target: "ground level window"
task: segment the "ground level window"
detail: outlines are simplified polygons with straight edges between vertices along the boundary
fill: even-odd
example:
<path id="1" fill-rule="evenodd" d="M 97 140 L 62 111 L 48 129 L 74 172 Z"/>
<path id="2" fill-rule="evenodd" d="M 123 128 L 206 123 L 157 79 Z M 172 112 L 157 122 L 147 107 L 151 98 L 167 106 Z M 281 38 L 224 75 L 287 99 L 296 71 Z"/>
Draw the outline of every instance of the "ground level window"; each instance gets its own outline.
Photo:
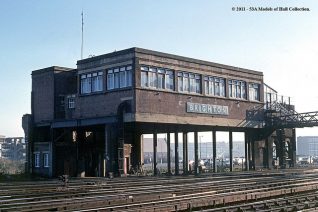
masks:
<path id="1" fill-rule="evenodd" d="M 74 109 L 75 107 L 75 95 L 68 95 L 67 98 L 67 108 L 70 109 Z"/>
<path id="2" fill-rule="evenodd" d="M 49 167 L 49 153 L 43 153 L 43 166 L 45 167 Z"/>
<path id="3" fill-rule="evenodd" d="M 40 168 L 40 153 L 34 153 L 34 167 L 38 168 L 39 166 Z"/>

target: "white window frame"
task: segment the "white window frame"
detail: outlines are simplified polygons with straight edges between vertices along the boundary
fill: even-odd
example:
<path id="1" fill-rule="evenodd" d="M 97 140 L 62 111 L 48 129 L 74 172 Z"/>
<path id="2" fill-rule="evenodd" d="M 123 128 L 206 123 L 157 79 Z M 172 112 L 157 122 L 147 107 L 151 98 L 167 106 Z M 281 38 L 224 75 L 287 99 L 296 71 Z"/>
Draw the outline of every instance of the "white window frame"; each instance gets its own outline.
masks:
<path id="1" fill-rule="evenodd" d="M 126 84 L 126 69 L 125 67 L 121 67 L 120 69 L 119 76 L 119 87 L 122 88 L 127 87 Z"/>
<path id="2" fill-rule="evenodd" d="M 260 84 L 256 83 L 250 83 L 248 84 L 249 86 L 249 100 L 254 101 L 260 101 Z"/>
<path id="3" fill-rule="evenodd" d="M 34 167 L 36 168 L 40 168 L 40 152 L 34 152 Z"/>
<path id="4" fill-rule="evenodd" d="M 80 77 L 80 81 L 81 89 L 80 93 L 83 94 L 88 94 L 92 93 L 99 92 L 103 91 L 103 72 L 101 71 L 97 72 L 94 72 L 86 74 L 81 74 Z"/>
<path id="5" fill-rule="evenodd" d="M 118 89 L 120 85 L 120 77 L 119 68 L 115 68 L 114 71 L 114 89 Z"/>
<path id="6" fill-rule="evenodd" d="M 43 152 L 43 167 L 48 168 L 49 166 L 49 152 Z"/>
<path id="7" fill-rule="evenodd" d="M 111 69 L 107 71 L 107 90 L 111 90 L 114 89 L 114 73 L 113 69 Z"/>
<path id="8" fill-rule="evenodd" d="M 178 90 L 179 92 L 192 93 L 200 94 L 202 93 L 201 88 L 201 76 L 202 75 L 189 72 L 179 72 L 178 75 Z M 181 81 L 182 87 L 180 84 Z"/>
<path id="9" fill-rule="evenodd" d="M 122 67 L 118 67 L 107 70 L 107 90 L 119 89 L 122 88 L 131 87 L 132 85 L 132 66 L 130 65 L 128 66 Z"/>
<path id="10" fill-rule="evenodd" d="M 229 81 L 229 96 L 230 98 L 241 99 L 247 99 L 246 92 L 246 83 L 245 81 L 232 79 L 230 80 Z"/>
<path id="11" fill-rule="evenodd" d="M 74 109 L 75 107 L 75 95 L 68 95 L 67 98 L 67 108 L 70 109 Z"/>
<path id="12" fill-rule="evenodd" d="M 159 67 L 151 67 L 144 65 L 142 65 L 140 69 L 141 71 L 141 81 L 140 83 L 141 87 L 162 90 L 174 90 L 174 71 L 172 70 Z"/>

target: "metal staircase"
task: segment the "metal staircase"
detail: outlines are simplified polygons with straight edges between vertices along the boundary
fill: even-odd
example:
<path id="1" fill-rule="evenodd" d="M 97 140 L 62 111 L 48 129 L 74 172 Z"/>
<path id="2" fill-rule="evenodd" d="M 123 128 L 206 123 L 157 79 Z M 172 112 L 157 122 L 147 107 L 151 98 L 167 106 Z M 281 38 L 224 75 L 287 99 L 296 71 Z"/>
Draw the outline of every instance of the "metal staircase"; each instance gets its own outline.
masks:
<path id="1" fill-rule="evenodd" d="M 265 127 L 268 127 L 276 129 L 289 128 L 298 128 L 309 127 L 318 126 L 318 111 L 313 112 L 299 113 L 294 110 L 294 106 L 283 103 L 281 103 L 277 101 L 276 101 L 271 104 L 266 104 L 266 108 L 264 116 L 265 120 Z"/>

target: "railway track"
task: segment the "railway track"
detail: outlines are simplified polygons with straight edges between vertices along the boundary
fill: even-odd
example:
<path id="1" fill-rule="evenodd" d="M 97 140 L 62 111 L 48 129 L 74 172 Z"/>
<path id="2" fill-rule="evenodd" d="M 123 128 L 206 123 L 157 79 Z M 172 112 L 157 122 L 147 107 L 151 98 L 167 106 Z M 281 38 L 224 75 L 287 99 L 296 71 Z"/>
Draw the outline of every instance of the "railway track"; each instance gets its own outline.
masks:
<path id="1" fill-rule="evenodd" d="M 115 211 L 186 211 L 195 210 L 218 211 L 254 211 L 258 210 L 271 211 L 281 210 L 285 207 L 290 211 L 317 207 L 318 175 L 318 170 L 291 170 L 284 172 L 267 172 L 233 173 L 225 175 L 209 175 L 182 177 L 164 177 L 158 178 L 152 177 L 107 179 L 97 178 L 72 179 L 66 188 L 62 183 L 56 180 L 33 182 L 9 183 L 0 183 L 0 211 Z"/>

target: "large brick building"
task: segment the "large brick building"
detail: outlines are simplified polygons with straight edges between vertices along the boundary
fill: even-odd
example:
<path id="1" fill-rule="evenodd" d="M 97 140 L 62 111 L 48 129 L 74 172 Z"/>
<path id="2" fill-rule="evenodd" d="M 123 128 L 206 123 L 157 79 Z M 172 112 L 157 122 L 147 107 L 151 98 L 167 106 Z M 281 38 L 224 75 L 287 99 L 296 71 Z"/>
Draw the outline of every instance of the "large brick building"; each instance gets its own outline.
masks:
<path id="1" fill-rule="evenodd" d="M 216 131 L 229 131 L 230 162 L 232 162 L 232 132 L 245 132 L 245 147 L 246 169 L 253 168 L 270 167 L 272 163 L 272 148 L 275 137 L 274 130 L 264 129 L 264 104 L 267 97 L 276 92 L 264 84 L 262 72 L 245 69 L 138 48 L 132 48 L 77 61 L 77 69 L 64 68 L 55 66 L 32 72 L 32 111 L 30 125 L 28 129 L 30 144 L 30 170 L 35 173 L 51 176 L 66 174 L 74 176 L 106 176 L 108 172 L 126 174 L 131 167 L 144 162 L 142 134 L 153 134 L 153 170 L 156 175 L 157 134 L 166 132 L 167 152 L 174 151 L 173 155 L 167 154 L 168 165 L 167 170 L 171 173 L 171 157 L 176 158 L 172 172 L 178 174 L 180 168 L 178 162 L 180 147 L 177 142 L 171 147 L 171 140 L 182 140 L 183 168 L 185 174 L 188 169 L 188 133 L 193 132 L 195 163 L 197 168 L 198 154 L 198 131 L 208 131 L 212 133 L 213 155 L 214 165 L 216 158 Z M 293 159 L 295 138 L 294 130 L 286 132 L 284 136 L 289 137 L 289 157 Z"/>
<path id="2" fill-rule="evenodd" d="M 24 138 L 22 137 L 9 137 L 1 136 L 0 134 L 0 159 L 14 160 L 17 161 L 26 161 L 26 143 Z"/>

